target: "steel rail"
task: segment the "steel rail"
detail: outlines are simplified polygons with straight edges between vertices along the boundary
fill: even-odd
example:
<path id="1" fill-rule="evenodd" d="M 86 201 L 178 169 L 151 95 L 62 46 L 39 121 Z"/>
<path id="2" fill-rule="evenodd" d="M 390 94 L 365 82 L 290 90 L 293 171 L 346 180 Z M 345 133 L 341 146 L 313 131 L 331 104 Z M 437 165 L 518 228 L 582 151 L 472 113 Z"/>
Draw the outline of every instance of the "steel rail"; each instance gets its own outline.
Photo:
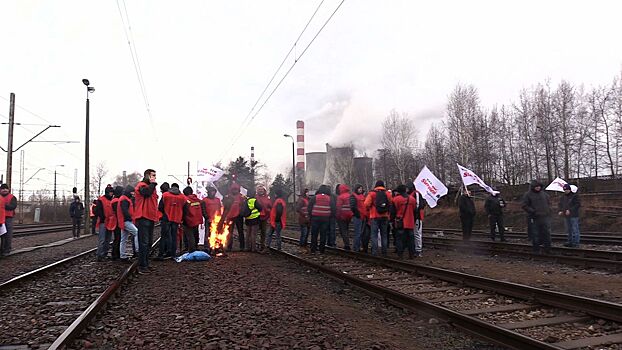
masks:
<path id="1" fill-rule="evenodd" d="M 10 288 L 19 283 L 30 279 L 41 274 L 50 270 L 58 266 L 62 265 L 86 255 L 90 253 L 95 252 L 98 248 L 94 248 L 70 257 L 68 257 L 63 259 L 28 272 L 21 275 L 15 277 L 7 281 L 0 284 L 0 290 L 4 290 Z"/>
<path id="2" fill-rule="evenodd" d="M 135 273 L 138 268 L 138 260 L 135 260 L 132 264 L 122 271 L 118 277 L 111 283 L 103 293 L 99 295 L 95 301 L 89 305 L 89 307 L 77 318 L 72 323 L 50 346 L 47 350 L 54 350 L 66 347 L 87 327 L 90 322 L 100 311 L 110 299 L 119 289 L 126 280 Z M 152 244 L 150 254 L 160 241 L 160 237 Z"/>
<path id="3" fill-rule="evenodd" d="M 70 224 L 69 226 L 63 226 L 43 227 L 38 229 L 34 228 L 29 228 L 13 232 L 13 237 L 22 237 L 41 234 L 50 233 L 69 231 L 73 228 Z"/>
<path id="4" fill-rule="evenodd" d="M 483 321 L 478 319 L 403 293 L 381 286 L 373 284 L 360 278 L 345 274 L 286 252 L 270 249 L 275 252 L 297 262 L 315 269 L 327 275 L 356 287 L 366 293 L 384 300 L 399 307 L 436 316 L 463 330 L 480 338 L 514 349 L 524 350 L 539 349 L 560 349 L 559 347 L 525 336 L 521 334 Z"/>

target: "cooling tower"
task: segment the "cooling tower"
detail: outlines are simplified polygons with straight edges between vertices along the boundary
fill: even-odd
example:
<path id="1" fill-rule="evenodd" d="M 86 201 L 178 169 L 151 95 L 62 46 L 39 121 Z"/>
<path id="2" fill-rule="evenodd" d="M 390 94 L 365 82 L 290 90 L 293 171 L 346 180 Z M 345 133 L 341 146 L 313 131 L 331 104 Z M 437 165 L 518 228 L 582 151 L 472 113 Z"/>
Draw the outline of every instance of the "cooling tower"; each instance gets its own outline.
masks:
<path id="1" fill-rule="evenodd" d="M 344 183 L 350 185 L 354 179 L 353 162 L 353 158 L 354 152 L 352 147 L 332 147 L 328 144 L 326 144 L 326 167 L 323 182 L 331 187 L 339 183 Z"/>
<path id="2" fill-rule="evenodd" d="M 361 184 L 367 190 L 371 189 L 374 185 L 373 172 L 373 158 L 369 157 L 357 157 L 353 159 L 354 177 L 354 183 L 351 185 L 357 184 Z"/>
<path id="3" fill-rule="evenodd" d="M 306 166 L 305 177 L 307 185 L 312 189 L 317 189 L 318 186 L 323 183 L 325 171 L 326 163 L 326 152 L 307 152 L 306 155 Z"/>

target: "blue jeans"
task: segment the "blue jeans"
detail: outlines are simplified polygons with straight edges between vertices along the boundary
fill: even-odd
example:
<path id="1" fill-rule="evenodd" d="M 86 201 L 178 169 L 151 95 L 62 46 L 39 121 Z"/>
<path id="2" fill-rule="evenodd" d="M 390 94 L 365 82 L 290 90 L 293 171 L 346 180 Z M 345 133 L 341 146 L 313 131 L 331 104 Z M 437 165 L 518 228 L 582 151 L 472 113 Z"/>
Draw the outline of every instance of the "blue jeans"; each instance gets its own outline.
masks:
<path id="1" fill-rule="evenodd" d="M 579 218 L 580 217 L 566 217 L 565 220 L 566 227 L 566 231 L 568 236 L 568 244 L 575 247 L 579 246 L 580 242 Z"/>
<path id="2" fill-rule="evenodd" d="M 102 222 L 99 226 L 98 244 L 97 253 L 97 258 L 105 258 L 108 254 L 112 232 L 106 229 L 105 225 Z"/>
<path id="3" fill-rule="evenodd" d="M 313 254 L 318 248 L 318 232 L 320 237 L 319 248 L 320 253 L 324 253 L 325 248 L 328 234 L 330 229 L 330 221 L 312 220 L 311 223 L 311 245 L 310 250 Z"/>
<path id="4" fill-rule="evenodd" d="M 272 235 L 275 234 L 276 238 L 276 240 L 277 250 L 281 251 L 281 233 L 282 227 L 281 223 L 276 223 L 276 227 L 272 227 L 269 234 L 267 235 L 266 244 L 268 248 L 268 250 L 271 246 L 272 239 Z"/>
<path id="5" fill-rule="evenodd" d="M 127 251 L 127 244 L 129 236 L 132 235 L 133 245 L 135 249 L 139 247 L 138 236 L 138 230 L 134 224 L 130 221 L 126 221 L 124 224 L 124 228 L 121 235 L 120 252 L 120 258 L 128 258 Z"/>
<path id="6" fill-rule="evenodd" d="M 304 246 L 303 247 L 307 245 L 308 236 L 309 232 L 309 228 L 307 224 L 301 224 L 300 227 L 300 246 Z"/>
<path id="7" fill-rule="evenodd" d="M 359 252 L 361 247 L 361 239 L 364 222 L 361 218 L 353 217 L 354 237 L 353 244 L 353 248 L 354 252 Z"/>
<path id="8" fill-rule="evenodd" d="M 372 219 L 370 236 L 372 249 L 372 255 L 378 255 L 378 241 L 380 236 L 381 244 L 381 252 L 382 256 L 387 256 L 388 234 L 388 218 L 376 218 Z"/>

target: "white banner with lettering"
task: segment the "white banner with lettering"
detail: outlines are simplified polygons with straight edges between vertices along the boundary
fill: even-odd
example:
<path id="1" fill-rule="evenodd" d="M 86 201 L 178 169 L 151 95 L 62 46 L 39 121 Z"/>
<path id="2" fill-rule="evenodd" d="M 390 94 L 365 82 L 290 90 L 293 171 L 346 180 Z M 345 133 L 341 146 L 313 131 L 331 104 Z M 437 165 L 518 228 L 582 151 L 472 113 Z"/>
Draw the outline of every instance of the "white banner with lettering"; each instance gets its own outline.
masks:
<path id="1" fill-rule="evenodd" d="M 564 192 L 563 187 L 568 182 L 558 177 L 548 186 L 547 186 L 545 190 L 552 191 Z M 576 193 L 578 189 L 578 187 L 574 185 L 570 185 L 572 193 Z"/>
<path id="2" fill-rule="evenodd" d="M 476 174 L 472 171 L 464 167 L 459 164 L 457 164 L 462 181 L 465 187 L 472 184 L 476 184 L 483 188 L 486 191 L 492 194 L 496 194 L 500 192 L 494 190 L 488 185 Z"/>
<path id="3" fill-rule="evenodd" d="M 447 188 L 425 165 L 415 180 L 414 185 L 416 189 L 423 197 L 431 208 L 433 208 L 437 205 L 437 201 L 449 192 Z"/>
<path id="4" fill-rule="evenodd" d="M 197 168 L 197 181 L 202 182 L 214 182 L 220 179 L 224 175 L 224 170 L 218 168 L 214 166 L 204 166 L 200 164 Z"/>

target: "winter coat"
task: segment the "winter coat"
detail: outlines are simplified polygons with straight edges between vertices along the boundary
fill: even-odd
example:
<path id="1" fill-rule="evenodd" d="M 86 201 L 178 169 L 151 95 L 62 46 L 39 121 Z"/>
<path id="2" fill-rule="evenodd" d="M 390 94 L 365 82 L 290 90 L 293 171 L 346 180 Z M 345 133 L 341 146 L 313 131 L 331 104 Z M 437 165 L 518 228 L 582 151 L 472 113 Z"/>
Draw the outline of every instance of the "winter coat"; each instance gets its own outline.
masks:
<path id="1" fill-rule="evenodd" d="M 476 212 L 475 205 L 472 198 L 464 194 L 462 194 L 459 199 L 459 208 L 460 216 L 463 217 L 471 217 L 475 216 Z"/>
<path id="2" fill-rule="evenodd" d="M 569 194 L 563 194 L 560 199 L 559 204 L 559 211 L 563 212 L 566 217 L 565 211 L 569 209 L 570 213 L 567 217 L 579 217 L 579 210 L 581 206 L 579 195 L 575 193 L 570 192 Z"/>
<path id="3" fill-rule="evenodd" d="M 530 185 L 530 190 L 523 196 L 522 205 L 523 210 L 527 212 L 528 216 L 531 218 L 539 218 L 546 217 L 550 215 L 550 210 L 549 199 L 548 194 L 545 193 L 544 188 L 540 182 L 533 180 Z M 533 189 L 538 186 L 542 187 L 538 193 Z"/>
<path id="4" fill-rule="evenodd" d="M 497 195 L 498 196 L 493 196 L 491 195 L 486 199 L 484 207 L 487 215 L 492 216 L 498 217 L 503 215 L 503 207 L 505 207 L 505 201 Z"/>
<path id="5" fill-rule="evenodd" d="M 84 207 L 82 203 L 83 202 L 77 202 L 75 201 L 71 203 L 69 211 L 70 213 L 70 217 L 73 218 L 81 218 L 84 212 Z"/>
<path id="6" fill-rule="evenodd" d="M 410 195 L 398 195 L 393 198 L 393 203 L 395 210 L 396 219 L 403 219 L 403 229 L 414 229 L 415 225 L 415 218 L 414 214 L 416 206 L 416 199 Z"/>
<path id="7" fill-rule="evenodd" d="M 381 186 L 373 188 L 375 190 L 369 192 L 366 198 L 364 203 L 366 207 L 369 211 L 369 219 L 382 218 L 389 218 L 390 214 L 390 210 L 386 210 L 388 211 L 383 213 L 379 213 L 376 209 L 376 191 L 386 191 L 386 188 Z M 392 202 L 391 198 L 391 194 L 387 192 L 387 196 L 389 207 Z"/>
<path id="8" fill-rule="evenodd" d="M 336 216 L 337 220 L 344 221 L 349 221 L 352 219 L 353 213 L 350 207 L 350 189 L 347 185 L 341 184 L 338 190 L 338 196 L 336 202 L 337 215 Z"/>

